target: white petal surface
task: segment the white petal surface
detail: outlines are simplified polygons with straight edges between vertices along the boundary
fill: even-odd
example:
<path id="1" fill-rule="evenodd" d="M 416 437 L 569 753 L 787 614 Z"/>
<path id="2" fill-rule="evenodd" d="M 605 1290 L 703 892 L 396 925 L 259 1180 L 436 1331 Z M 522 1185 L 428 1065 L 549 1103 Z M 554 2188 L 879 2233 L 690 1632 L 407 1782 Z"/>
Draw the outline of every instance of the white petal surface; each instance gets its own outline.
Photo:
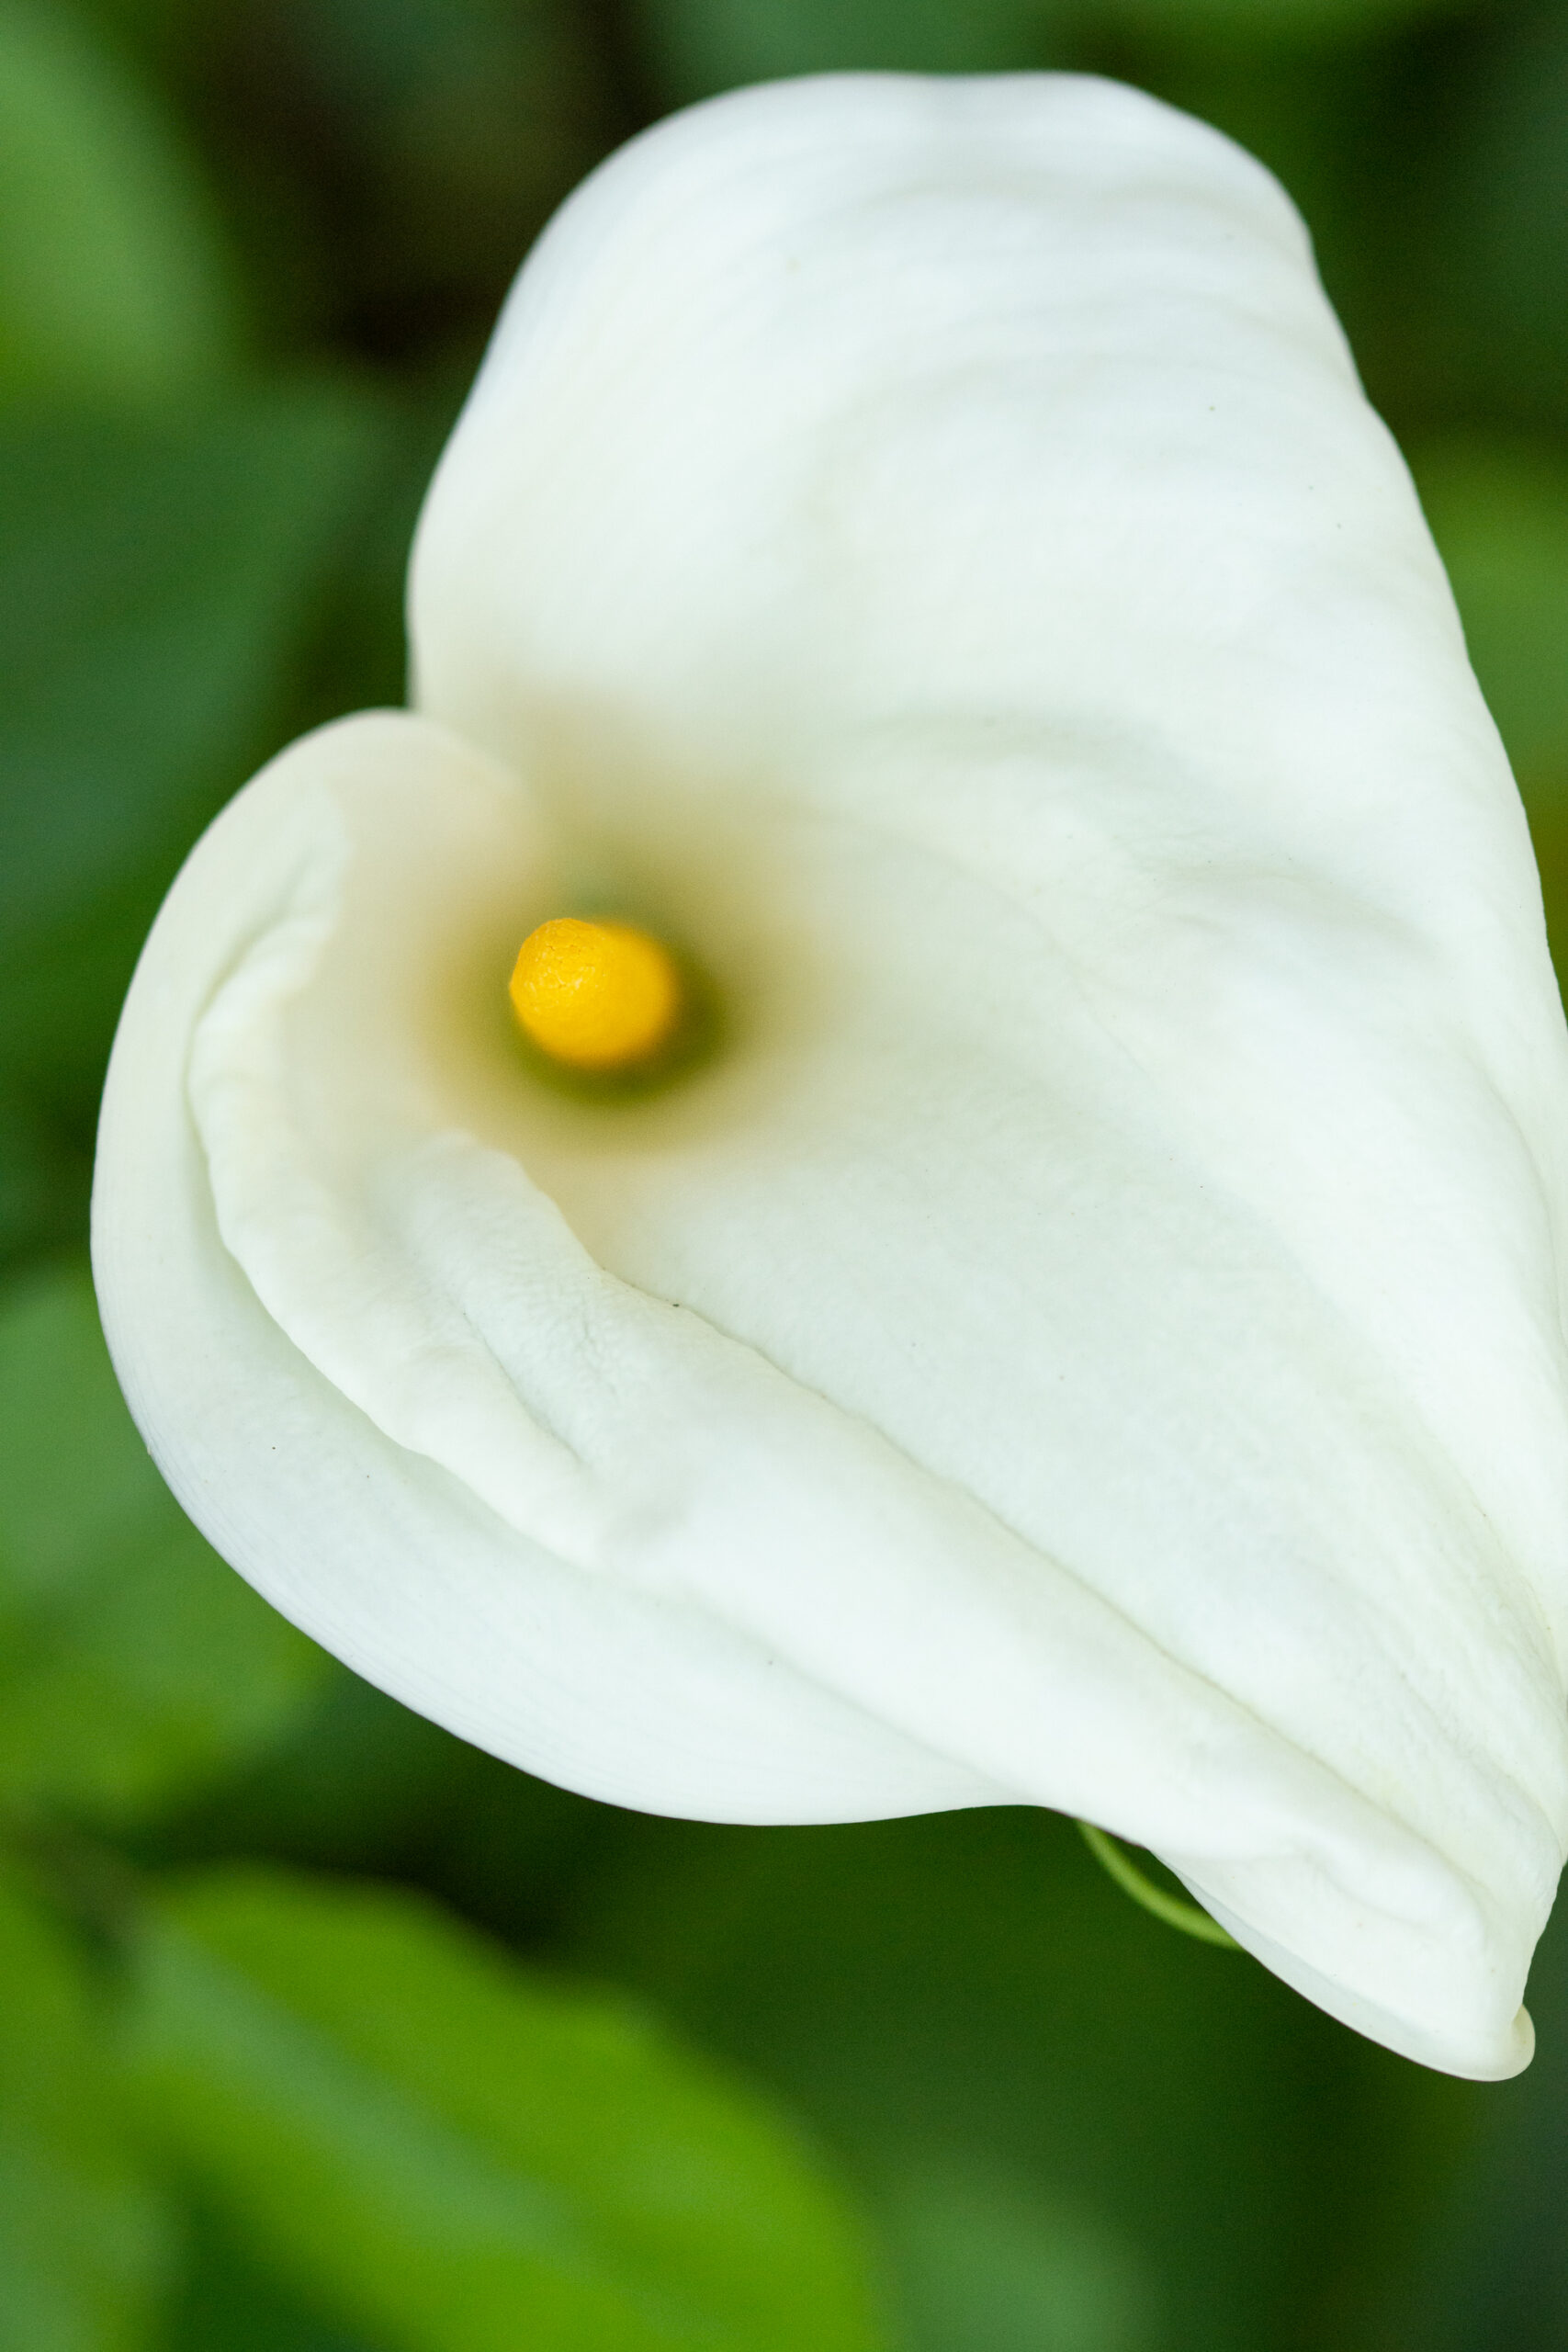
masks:
<path id="1" fill-rule="evenodd" d="M 500 1010 L 513 927 L 545 905 L 553 865 L 543 829 L 514 778 L 423 721 L 388 713 L 344 721 L 295 746 L 242 793 L 194 851 L 148 942 L 118 1038 L 100 1128 L 93 1250 L 105 1325 L 127 1396 L 172 1487 L 220 1550 L 287 1614 L 370 1679 L 493 1752 L 609 1798 L 637 1803 L 651 1752 L 663 1777 L 647 1802 L 713 1817 L 842 1818 L 846 1785 L 868 1815 L 983 1801 L 976 1773 L 919 1753 L 673 1596 L 583 1576 L 508 1525 L 464 1481 L 484 1438 L 519 1447 L 537 1473 L 539 1515 L 565 1533 L 573 1504 L 571 1459 L 503 1383 L 487 1349 L 419 1264 L 418 1181 L 453 1149 L 442 1099 L 517 1094 L 525 1084 Z M 547 1261 L 536 1286 L 546 1332 L 570 1323 L 575 1303 Z M 479 1275 L 512 1305 L 509 1261 Z M 532 1195 L 536 1221 L 562 1234 L 547 1203 Z"/>
<path id="2" fill-rule="evenodd" d="M 952 85 L 855 77 L 723 99 L 637 141 L 573 199 L 525 272 L 426 509 L 412 596 L 421 703 L 499 764 L 421 720 L 358 720 L 300 745 L 244 794 L 193 858 L 153 936 L 126 1016 L 107 1103 L 96 1246 L 116 1361 L 172 1482 L 216 1542 L 290 1613 L 380 1682 L 502 1754 L 621 1802 L 732 1818 L 818 1819 L 1018 1798 L 1080 1812 L 1158 1849 L 1269 1964 L 1364 2031 L 1455 2072 L 1509 2073 L 1529 2051 L 1519 1999 L 1568 1826 L 1562 1644 L 1568 1615 L 1568 1419 L 1556 1250 L 1565 1205 L 1565 1048 L 1523 821 L 1402 465 L 1361 398 L 1293 216 L 1269 177 L 1213 133 L 1110 85 L 1030 76 Z M 504 969 L 530 923 L 600 889 L 688 942 L 719 980 L 728 1033 L 709 1066 L 645 1103 L 575 1103 L 531 1081 L 504 1028 Z"/>

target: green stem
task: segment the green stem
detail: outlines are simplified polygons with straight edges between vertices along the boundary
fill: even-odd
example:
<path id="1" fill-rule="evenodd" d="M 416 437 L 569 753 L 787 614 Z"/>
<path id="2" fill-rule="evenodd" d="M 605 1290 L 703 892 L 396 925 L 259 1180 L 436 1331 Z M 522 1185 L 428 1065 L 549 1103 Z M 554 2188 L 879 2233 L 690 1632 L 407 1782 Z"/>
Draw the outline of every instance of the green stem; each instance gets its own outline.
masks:
<path id="1" fill-rule="evenodd" d="M 1201 1907 L 1163 1891 L 1138 1868 L 1106 1832 L 1081 1819 L 1077 1824 L 1091 1853 L 1111 1879 L 1134 1903 L 1170 1927 L 1201 1942 L 1234 1951 L 1241 1949 L 1228 1932 Z"/>

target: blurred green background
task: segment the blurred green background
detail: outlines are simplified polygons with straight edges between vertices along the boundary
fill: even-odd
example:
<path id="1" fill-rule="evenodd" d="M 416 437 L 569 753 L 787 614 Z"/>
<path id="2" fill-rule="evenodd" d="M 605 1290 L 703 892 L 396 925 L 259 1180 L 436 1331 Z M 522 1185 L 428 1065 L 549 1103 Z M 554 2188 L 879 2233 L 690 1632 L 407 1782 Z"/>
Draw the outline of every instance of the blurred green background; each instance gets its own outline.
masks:
<path id="1" fill-rule="evenodd" d="M 1548 1932 L 1530 1986 L 1541 2054 L 1518 2083 L 1483 2089 L 1426 2075 L 1342 2032 L 1244 1959 L 1185 1942 L 1125 1903 L 1062 1821 L 1021 1810 L 834 1830 L 749 1832 L 647 1820 L 558 1793 L 465 1748 L 323 1660 L 220 1566 L 166 1498 L 122 1411 L 98 1337 L 83 1257 L 95 1111 L 115 1017 L 141 936 L 193 835 L 263 758 L 315 719 L 401 695 L 400 573 L 420 493 L 513 268 L 546 215 L 600 154 L 672 105 L 730 84 L 824 66 L 1092 67 L 1140 83 L 1228 129 L 1277 169 L 1304 210 L 1371 393 L 1408 450 L 1530 809 L 1558 937 L 1568 943 L 1568 10 L 1482 0 L 0 0 L 0 2352 L 1532 2352 L 1568 2346 L 1568 1921 Z"/>

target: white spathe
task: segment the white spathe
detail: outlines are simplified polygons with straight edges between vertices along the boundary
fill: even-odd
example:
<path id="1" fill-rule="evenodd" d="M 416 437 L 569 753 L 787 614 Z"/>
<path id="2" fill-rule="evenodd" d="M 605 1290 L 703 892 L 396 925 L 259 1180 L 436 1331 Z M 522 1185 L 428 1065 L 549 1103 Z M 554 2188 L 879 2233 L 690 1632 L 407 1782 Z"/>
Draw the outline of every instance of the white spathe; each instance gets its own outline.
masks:
<path id="1" fill-rule="evenodd" d="M 192 854 L 147 945 L 118 1040 L 103 1118 L 94 1245 L 107 1332 L 130 1400 L 172 1486 L 216 1545 L 285 1611 L 378 1684 L 504 1758 L 616 1803 L 719 1819 L 818 1822 L 1007 1801 L 1064 1807 L 1157 1849 L 1244 1943 L 1327 2009 L 1397 2050 L 1462 2075 L 1506 2075 L 1530 2052 L 1521 1995 L 1568 1831 L 1568 1389 L 1559 1270 L 1568 1235 L 1568 1054 L 1524 820 L 1404 468 L 1362 397 L 1292 208 L 1265 172 L 1219 136 L 1127 89 L 1071 76 L 940 82 L 867 75 L 778 85 L 716 100 L 632 142 L 572 198 L 525 270 L 426 505 L 412 574 L 416 715 L 355 718 L 295 745 L 239 797 Z M 577 1102 L 531 1078 L 511 1037 L 504 981 L 520 936 L 543 917 L 604 897 L 693 948 L 717 979 L 726 1034 L 705 1066 L 645 1101 Z"/>

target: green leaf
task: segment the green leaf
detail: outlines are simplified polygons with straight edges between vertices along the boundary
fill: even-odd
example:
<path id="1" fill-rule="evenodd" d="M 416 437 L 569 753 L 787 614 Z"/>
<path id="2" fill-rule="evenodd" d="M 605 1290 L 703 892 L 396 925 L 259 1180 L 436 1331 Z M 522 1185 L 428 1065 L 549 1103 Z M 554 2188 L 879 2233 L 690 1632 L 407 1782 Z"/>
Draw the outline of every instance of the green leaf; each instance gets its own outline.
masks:
<path id="1" fill-rule="evenodd" d="M 1448 437 L 1416 449 L 1412 463 L 1420 494 L 1455 593 L 1473 667 L 1510 755 L 1529 815 L 1541 878 L 1549 937 L 1560 979 L 1568 985 L 1568 464 L 1554 452 L 1526 441 L 1472 435 Z"/>
<path id="2" fill-rule="evenodd" d="M 315 262 L 356 325 L 399 338 L 434 304 L 444 331 L 486 332 L 508 281 L 553 207 L 631 124 L 614 80 L 613 53 L 591 9 L 562 0 L 307 0 L 276 17 L 267 44 L 311 130 L 307 172 L 333 187 L 335 235 Z"/>
<path id="3" fill-rule="evenodd" d="M 85 1155 L 73 1151 L 37 1106 L 24 1096 L 0 1087 L 0 1262 L 31 1245 L 58 1246 L 85 1231 L 89 1189 Z"/>
<path id="4" fill-rule="evenodd" d="M 1221 40 L 1245 45 L 1344 44 L 1384 38 L 1425 17 L 1452 14 L 1453 0 L 1100 0 L 1097 12 L 1101 21 L 1127 30 L 1159 36 L 1177 43 Z"/>
<path id="5" fill-rule="evenodd" d="M 1533 813 L 1568 805 L 1568 464 L 1555 452 L 1523 441 L 1472 436 L 1448 438 L 1416 449 L 1411 467 L 1459 605 L 1472 661 Z"/>
<path id="6" fill-rule="evenodd" d="M 1393 2279 L 1383 2277 L 1377 2352 L 1410 2346 L 1424 2352 L 1560 2352 L 1568 2336 L 1568 1906 L 1560 1903 L 1536 1951 L 1527 1996 L 1537 2033 L 1537 2055 L 1523 2075 L 1501 2084 L 1461 2087 L 1477 2105 L 1476 2126 L 1464 2165 L 1445 2195 L 1428 2199 L 1414 2217 L 1415 2227 L 1396 2240 Z"/>
<path id="7" fill-rule="evenodd" d="M 320 598 L 322 571 L 385 452 L 387 424 L 380 407 L 341 388 L 304 385 L 252 394 L 180 421 L 144 425 L 79 418 L 16 420 L 0 431 L 0 808 L 9 851 L 0 876 L 0 933 L 12 953 L 109 888 L 128 870 L 176 855 L 238 783 L 274 710 L 283 667 Z"/>
<path id="8" fill-rule="evenodd" d="M 1005 70 L 1068 62 L 1063 45 L 1083 12 L 1072 0 L 973 0 L 962 8 L 950 0 L 640 0 L 641 33 L 661 84 L 675 99 L 685 100 L 750 82 L 814 72 L 874 69 L 939 73 Z"/>
<path id="9" fill-rule="evenodd" d="M 960 2293 L 959 2273 L 1005 2257 L 1017 2292 L 1044 2295 L 1066 2216 L 1093 2216 L 1084 2267 L 1100 2268 L 1105 2324 L 1115 2319 L 1110 2266 L 1128 2327 L 1152 2308 L 1159 2352 L 1256 2352 L 1361 2344 L 1344 2321 L 1383 2257 L 1383 2235 L 1437 2192 L 1475 2111 L 1477 2090 L 1404 2064 L 1333 2023 L 1256 1965 L 1167 1932 L 1135 1910 L 1094 1865 L 1071 1823 L 1022 1807 L 981 1809 L 897 1822 L 768 1831 L 628 1817 L 620 1843 L 578 1881 L 556 1932 L 577 1963 L 643 1986 L 691 2032 L 782 2091 L 876 2182 L 900 2180 L 910 2152 L 962 2149 L 1017 2188 L 986 2221 L 975 2211 L 982 2183 L 909 2183 L 917 2207 L 889 2209 L 906 2307 L 932 2332 Z M 1055 2352 L 1043 2302 L 1031 2352 Z M 971 2352 L 930 2332 L 917 2352 Z"/>
<path id="10" fill-rule="evenodd" d="M 1515 419 L 1547 422 L 1560 433 L 1568 422 L 1568 13 L 1551 6 L 1498 12 L 1486 44 L 1457 51 L 1463 95 L 1436 92 L 1439 162 L 1421 233 L 1438 266 L 1431 280 L 1435 312 L 1427 331 L 1461 379 L 1458 394 L 1446 386 L 1447 399 L 1464 413 L 1474 406 Z"/>
<path id="11" fill-rule="evenodd" d="M 947 2151 L 901 2166 L 889 2185 L 884 2214 L 903 2285 L 914 2352 L 1153 2352 L 1166 2338 L 1156 2320 L 1153 2289 L 1136 2248 L 1090 2209 L 1042 2194 L 1036 2184 L 999 2165 Z"/>
<path id="12" fill-rule="evenodd" d="M 60 1235 L 81 1236 L 94 1117 L 112 1031 L 139 947 L 166 887 L 196 832 L 293 726 L 301 652 L 389 458 L 394 423 L 384 404 L 344 388 L 293 385 L 244 395 L 183 420 L 152 424 L 40 416 L 0 422 L 0 831 L 7 848 L 0 867 L 0 1096 L 12 1117 L 0 1181 L 0 1243 L 18 1250 Z"/>
<path id="13" fill-rule="evenodd" d="M 852 2226 L 785 2126 L 618 1998 L 544 1982 L 421 1899 L 254 1871 L 212 1875 L 168 1900 L 142 1945 L 130 2047 L 131 2075 L 149 2121 L 210 2199 L 274 2268 L 345 2324 L 418 2352 L 865 2352 L 876 2340 Z"/>
<path id="14" fill-rule="evenodd" d="M 115 1385 L 85 1268 L 73 1262 L 17 1284 L 0 1310 L 0 1791 L 14 1808 L 59 1809 L 108 1823 L 133 1821 L 272 1742 L 292 1720 L 327 1669 L 321 1655 L 220 1563 L 181 1513 L 152 1465 Z"/>
<path id="15" fill-rule="evenodd" d="M 172 2312 L 161 2352 L 389 2352 L 389 2348 L 356 2335 L 352 2336 L 321 2319 L 234 2247 L 207 2215 L 198 2214 L 189 2233 L 190 2257 L 183 2290 Z"/>
<path id="16" fill-rule="evenodd" d="M 171 2233 L 158 2197 L 126 2148 L 114 2108 L 111 2075 L 81 1966 L 70 1943 L 8 1874 L 0 1873 L 0 2352 L 131 2352 L 147 2342 L 168 2267 Z"/>
<path id="17" fill-rule="evenodd" d="M 821 72 L 870 69 L 935 73 L 994 72 L 1095 62 L 1107 35 L 1147 38 L 1163 51 L 1194 44 L 1200 51 L 1288 49 L 1376 37 L 1444 7 L 1447 0 L 637 0 L 640 38 L 663 89 L 682 101 L 761 79 Z"/>
<path id="18" fill-rule="evenodd" d="M 8 0 L 0 8 L 0 397 L 20 393 L 76 396 L 100 403 L 168 396 L 213 381 L 232 368 L 238 347 L 238 302 L 220 232 L 195 166 L 152 96 L 110 50 L 56 0 L 46 8 Z"/>

